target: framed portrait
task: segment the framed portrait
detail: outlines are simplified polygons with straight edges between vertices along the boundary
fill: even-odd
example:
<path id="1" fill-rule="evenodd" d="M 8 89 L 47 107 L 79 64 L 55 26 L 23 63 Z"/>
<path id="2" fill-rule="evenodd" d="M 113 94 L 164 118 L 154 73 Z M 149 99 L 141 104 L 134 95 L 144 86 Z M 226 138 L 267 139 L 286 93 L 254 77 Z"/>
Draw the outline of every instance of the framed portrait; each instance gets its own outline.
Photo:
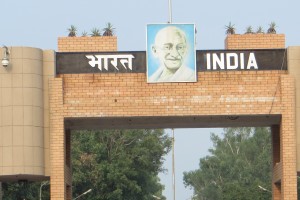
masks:
<path id="1" fill-rule="evenodd" d="M 147 83 L 173 82 L 196 82 L 197 80 L 196 60 L 195 41 L 195 24 L 147 24 L 147 49 L 146 53 L 147 61 Z"/>

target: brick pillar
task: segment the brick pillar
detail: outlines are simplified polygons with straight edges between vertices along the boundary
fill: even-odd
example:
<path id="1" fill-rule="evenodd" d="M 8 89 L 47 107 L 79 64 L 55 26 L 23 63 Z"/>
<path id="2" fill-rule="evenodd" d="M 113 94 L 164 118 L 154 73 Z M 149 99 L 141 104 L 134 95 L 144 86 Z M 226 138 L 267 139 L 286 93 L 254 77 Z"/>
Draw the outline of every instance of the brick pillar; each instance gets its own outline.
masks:
<path id="1" fill-rule="evenodd" d="M 72 200 L 72 178 L 70 154 L 71 149 L 70 138 L 71 131 L 64 128 L 64 114 L 65 114 L 63 90 L 64 91 L 63 78 L 55 78 L 49 79 L 49 88 L 50 106 L 49 104 L 50 112 L 50 158 L 51 170 L 50 174 L 51 188 L 51 199 L 58 200 Z M 61 52 L 86 52 L 97 51 L 99 52 L 104 51 L 108 52 L 117 50 L 117 37 L 113 36 L 106 36 L 104 37 L 64 37 L 58 38 L 58 50 Z"/>
<path id="2" fill-rule="evenodd" d="M 63 86 L 61 78 L 53 78 L 49 80 L 50 102 L 50 158 L 51 170 L 50 168 L 51 174 L 50 179 L 51 183 L 50 190 L 51 195 L 51 199 L 62 200 L 66 199 L 66 191 L 65 170 L 66 166 L 65 165 L 65 143 L 64 128 L 63 105 Z"/>
<path id="3" fill-rule="evenodd" d="M 295 122 L 295 91 L 294 80 L 291 75 L 281 75 L 281 109 L 282 117 L 280 129 L 280 157 L 281 165 L 282 169 L 281 170 L 282 175 L 281 182 L 281 200 L 290 200 L 297 199 L 297 182 L 296 161 L 296 157 Z"/>

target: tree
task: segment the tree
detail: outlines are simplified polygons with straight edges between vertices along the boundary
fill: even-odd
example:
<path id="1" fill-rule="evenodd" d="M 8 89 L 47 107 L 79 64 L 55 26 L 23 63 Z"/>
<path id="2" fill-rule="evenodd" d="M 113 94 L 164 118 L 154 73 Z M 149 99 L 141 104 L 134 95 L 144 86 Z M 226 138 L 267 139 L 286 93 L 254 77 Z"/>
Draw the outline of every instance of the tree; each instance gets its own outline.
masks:
<path id="1" fill-rule="evenodd" d="M 101 131 L 79 131 L 72 133 L 72 153 L 73 175 L 73 197 L 77 197 L 89 189 L 93 189 L 83 199 L 96 200 L 153 200 L 153 195 L 161 197 L 161 199 L 165 199 L 162 195 L 163 186 L 159 182 L 158 173 L 164 170 L 162 166 L 164 161 L 163 156 L 167 154 L 171 148 L 171 139 L 161 130 L 105 130 Z M 17 183 L 3 183 L 3 200 L 20 199 L 38 199 L 39 195 L 39 191 L 41 183 L 21 182 Z M 49 194 L 49 185 L 45 185 L 43 189 L 43 199 L 50 199 Z"/>
<path id="2" fill-rule="evenodd" d="M 235 34 L 235 27 L 234 26 L 236 25 L 232 24 L 231 23 L 230 21 L 229 24 L 230 25 L 225 26 L 226 32 L 224 32 L 228 35 Z"/>
<path id="3" fill-rule="evenodd" d="M 91 37 L 97 37 L 101 36 L 100 30 L 97 28 L 93 28 L 91 31 Z"/>
<path id="4" fill-rule="evenodd" d="M 257 29 L 256 33 L 257 33 L 261 34 L 264 33 L 263 27 L 261 26 L 260 25 Z"/>
<path id="5" fill-rule="evenodd" d="M 161 130 L 104 130 L 100 131 L 80 131 L 72 134 L 72 154 L 73 176 L 73 196 L 75 197 L 92 188 L 92 192 L 88 194 L 87 198 L 91 200 L 148 200 L 153 199 L 152 195 L 161 196 L 163 187 L 159 182 L 158 173 L 162 171 L 163 157 L 170 151 L 171 145 L 171 139 Z"/>
<path id="6" fill-rule="evenodd" d="M 245 34 L 253 34 L 254 33 L 253 30 L 252 26 L 248 26 L 247 28 L 246 26 L 246 30 Z"/>
<path id="7" fill-rule="evenodd" d="M 186 187 L 190 187 L 194 189 L 194 200 L 208 200 L 212 199 L 217 200 L 232 200 L 271 199 L 271 193 L 259 189 L 258 185 L 270 189 L 271 187 L 271 141 L 269 128 L 226 128 L 222 138 L 214 134 L 211 135 L 211 139 L 213 143 L 213 148 L 209 150 L 210 155 L 200 159 L 199 169 L 184 173 L 184 182 Z"/>
<path id="8" fill-rule="evenodd" d="M 267 31 L 267 33 L 274 34 L 276 34 L 276 23 L 275 22 L 271 22 L 269 25 L 269 27 Z"/>
<path id="9" fill-rule="evenodd" d="M 3 186 L 3 200 L 22 200 L 27 199 L 31 200 L 35 199 L 39 199 L 39 193 L 42 182 L 34 182 L 21 181 L 17 182 L 11 182 L 3 183 L 2 188 Z M 49 185 L 45 185 L 43 188 L 43 200 L 48 200 L 50 199 L 49 192 Z"/>
<path id="10" fill-rule="evenodd" d="M 69 31 L 68 37 L 76 37 L 77 32 L 77 28 L 73 25 L 72 24 L 70 28 L 68 28 L 68 33 Z"/>
<path id="11" fill-rule="evenodd" d="M 114 34 L 114 29 L 115 29 L 110 22 L 109 23 L 108 22 L 106 26 L 103 30 L 103 36 L 113 36 Z"/>

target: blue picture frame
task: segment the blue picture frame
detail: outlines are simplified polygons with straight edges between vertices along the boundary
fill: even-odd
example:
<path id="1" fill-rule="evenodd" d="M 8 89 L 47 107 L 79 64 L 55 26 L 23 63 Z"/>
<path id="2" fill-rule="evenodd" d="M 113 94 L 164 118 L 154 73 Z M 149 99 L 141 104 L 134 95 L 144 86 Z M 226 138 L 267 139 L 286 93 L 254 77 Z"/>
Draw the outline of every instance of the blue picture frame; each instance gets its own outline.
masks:
<path id="1" fill-rule="evenodd" d="M 147 24 L 147 49 L 146 53 L 147 61 L 147 83 L 173 82 L 197 82 L 196 58 L 195 43 L 195 24 Z M 175 73 L 172 75 L 169 73 Z"/>

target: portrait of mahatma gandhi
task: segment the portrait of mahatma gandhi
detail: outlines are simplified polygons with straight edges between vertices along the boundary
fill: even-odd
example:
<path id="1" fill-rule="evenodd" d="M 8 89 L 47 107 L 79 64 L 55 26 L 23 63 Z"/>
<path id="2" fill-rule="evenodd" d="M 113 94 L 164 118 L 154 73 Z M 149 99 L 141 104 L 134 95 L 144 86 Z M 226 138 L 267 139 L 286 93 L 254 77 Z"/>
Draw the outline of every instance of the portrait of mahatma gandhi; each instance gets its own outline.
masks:
<path id="1" fill-rule="evenodd" d="M 151 66 L 156 68 L 151 74 L 149 73 L 150 69 L 148 69 L 148 82 L 152 83 L 159 82 L 196 82 L 196 76 L 195 63 L 194 61 L 190 62 L 194 66 L 186 66 L 187 57 L 188 53 L 195 53 L 194 49 L 190 49 L 192 45 L 188 42 L 186 34 L 183 30 L 176 26 L 169 25 L 163 27 L 157 31 L 155 37 L 153 37 L 153 44 L 147 44 L 151 45 L 148 49 L 151 53 L 152 59 L 157 59 L 155 67 L 150 58 L 148 58 L 148 68 Z"/>

